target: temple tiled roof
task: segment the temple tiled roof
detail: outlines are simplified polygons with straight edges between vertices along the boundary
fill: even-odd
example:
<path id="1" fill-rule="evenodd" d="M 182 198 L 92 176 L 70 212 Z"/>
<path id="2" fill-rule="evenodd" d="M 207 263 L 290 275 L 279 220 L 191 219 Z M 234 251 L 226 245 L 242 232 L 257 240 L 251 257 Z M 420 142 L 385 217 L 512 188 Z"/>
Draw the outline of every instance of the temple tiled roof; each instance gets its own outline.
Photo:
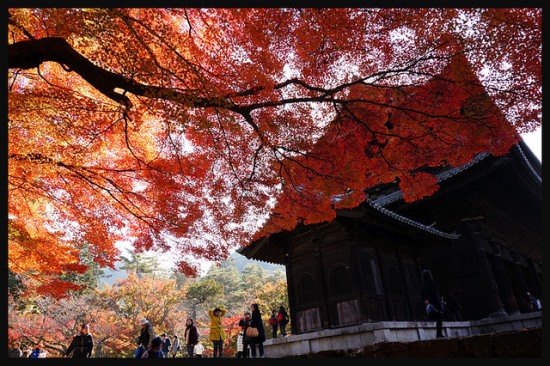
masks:
<path id="1" fill-rule="evenodd" d="M 434 225 L 427 225 L 414 220 L 399 213 L 398 213 L 388 207 L 398 202 L 404 197 L 402 192 L 395 184 L 393 189 L 390 184 L 379 187 L 382 192 L 366 200 L 365 204 L 388 219 L 440 238 L 448 240 L 454 240 L 459 238 L 460 234 L 445 232 L 434 227 Z M 262 238 L 246 247 L 241 248 L 237 251 L 247 257 L 274 263 L 282 264 L 283 260 L 282 249 L 275 245 L 271 245 L 269 238 Z M 542 179 L 541 175 L 542 167 L 540 163 L 524 142 L 521 142 L 510 149 L 509 156 L 514 156 L 519 163 L 525 168 L 524 170 L 537 185 L 542 185 Z M 443 169 L 434 174 L 437 178 L 439 184 L 468 171 L 492 155 L 486 153 L 482 153 L 477 155 L 469 162 L 458 167 L 451 167 Z M 341 215 L 345 216 L 349 215 L 348 209 L 345 214 L 342 210 Z M 354 217 L 359 217 L 367 213 L 362 214 L 358 212 Z M 335 197 L 334 200 L 341 199 L 341 195 Z"/>
<path id="2" fill-rule="evenodd" d="M 393 192 L 386 194 L 379 195 L 374 199 L 367 199 L 366 204 L 392 219 L 413 227 L 447 239 L 458 239 L 460 235 L 453 233 L 448 233 L 438 230 L 432 226 L 423 224 L 406 217 L 386 208 L 389 204 L 399 201 L 403 196 L 402 191 L 398 189 Z M 435 174 L 437 178 L 438 184 L 461 173 L 466 171 L 486 158 L 491 155 L 484 153 L 480 153 L 473 158 L 470 162 L 460 166 L 447 169 Z M 531 156 L 530 160 L 526 154 L 524 148 L 522 148 L 522 142 L 511 149 L 511 153 L 516 152 L 520 159 L 522 164 L 527 168 L 533 178 L 537 183 L 542 184 L 542 178 L 539 173 L 541 168 L 537 169 L 532 165 L 536 163 Z"/>

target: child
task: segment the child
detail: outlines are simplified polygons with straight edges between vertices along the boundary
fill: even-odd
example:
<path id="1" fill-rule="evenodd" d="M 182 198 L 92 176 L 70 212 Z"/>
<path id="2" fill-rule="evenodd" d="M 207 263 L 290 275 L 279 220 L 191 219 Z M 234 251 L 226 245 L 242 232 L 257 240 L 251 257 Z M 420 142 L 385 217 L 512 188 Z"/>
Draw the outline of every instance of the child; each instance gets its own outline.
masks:
<path id="1" fill-rule="evenodd" d="M 243 332 L 240 332 L 237 337 L 236 344 L 237 345 L 237 349 L 236 358 L 243 358 L 243 340 L 244 342 Z"/>
<path id="2" fill-rule="evenodd" d="M 162 349 L 163 340 L 159 337 L 157 337 L 153 339 L 151 343 L 151 347 L 144 351 L 144 352 L 141 357 L 142 358 L 165 358 Z"/>
<path id="3" fill-rule="evenodd" d="M 202 358 L 202 354 L 204 350 L 204 346 L 199 342 L 194 346 L 194 350 L 195 358 Z"/>

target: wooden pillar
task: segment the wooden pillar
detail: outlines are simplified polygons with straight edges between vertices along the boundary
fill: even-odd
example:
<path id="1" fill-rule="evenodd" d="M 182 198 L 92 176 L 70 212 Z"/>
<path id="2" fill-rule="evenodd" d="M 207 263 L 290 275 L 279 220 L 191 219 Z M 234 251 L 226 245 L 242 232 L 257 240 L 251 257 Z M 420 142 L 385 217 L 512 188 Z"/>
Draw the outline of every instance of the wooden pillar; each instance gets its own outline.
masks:
<path id="1" fill-rule="evenodd" d="M 322 239 L 320 238 L 316 238 L 312 240 L 314 245 L 313 255 L 316 260 L 318 277 L 320 281 L 320 303 L 321 307 L 320 312 L 322 328 L 326 329 L 330 328 L 330 323 L 331 323 L 329 311 L 329 305 L 327 297 L 327 286 L 325 276 L 325 272 L 323 262 L 323 258 L 321 245 Z"/>
<path id="2" fill-rule="evenodd" d="M 384 254 L 382 249 L 381 249 L 379 244 L 377 243 L 375 247 L 375 251 L 379 265 L 380 269 L 380 275 L 382 283 L 384 290 L 384 302 L 386 306 L 383 308 L 385 309 L 384 314 L 384 319 L 393 319 L 395 314 L 390 292 L 389 289 L 389 282 L 387 278 L 387 269 L 386 262 L 384 258 Z"/>
<path id="3" fill-rule="evenodd" d="M 514 277 L 516 285 L 515 291 L 517 298 L 518 305 L 520 312 L 524 313 L 532 311 L 531 305 L 527 298 L 526 293 L 528 290 L 528 286 L 526 278 L 521 266 L 517 260 L 513 262 L 512 267 L 514 273 Z"/>
<path id="4" fill-rule="evenodd" d="M 485 298 L 489 311 L 488 317 L 499 317 L 507 315 L 502 305 L 500 298 L 498 286 L 491 266 L 487 257 L 485 246 L 485 241 L 478 230 L 476 219 L 464 219 L 461 223 L 461 231 L 464 238 L 470 243 L 474 257 L 477 263 L 481 281 L 480 286 L 485 292 L 486 296 Z"/>
<path id="5" fill-rule="evenodd" d="M 535 262 L 533 258 L 528 257 L 526 259 L 529 265 L 529 267 L 534 274 L 537 280 L 537 289 L 533 288 L 530 288 L 531 293 L 532 292 L 536 290 L 540 291 L 539 292 L 539 295 L 542 299 L 542 273 L 540 270 L 540 266 Z"/>
<path id="6" fill-rule="evenodd" d="M 290 258 L 287 250 L 285 249 L 283 261 L 284 261 L 287 283 L 287 290 L 289 305 L 289 309 L 286 309 L 289 314 L 290 318 L 290 334 L 297 334 L 296 325 L 297 323 L 294 310 L 293 312 L 291 309 L 295 309 L 295 293 L 293 284 L 294 282 L 291 269 L 292 267 Z"/>
<path id="7" fill-rule="evenodd" d="M 502 260 L 502 256 L 499 249 L 497 245 L 493 245 L 496 254 L 493 256 L 489 255 L 492 266 L 494 271 L 495 277 L 499 291 L 500 298 L 503 303 L 507 313 L 510 314 L 515 314 L 519 313 L 519 309 L 510 280 L 508 276 Z"/>

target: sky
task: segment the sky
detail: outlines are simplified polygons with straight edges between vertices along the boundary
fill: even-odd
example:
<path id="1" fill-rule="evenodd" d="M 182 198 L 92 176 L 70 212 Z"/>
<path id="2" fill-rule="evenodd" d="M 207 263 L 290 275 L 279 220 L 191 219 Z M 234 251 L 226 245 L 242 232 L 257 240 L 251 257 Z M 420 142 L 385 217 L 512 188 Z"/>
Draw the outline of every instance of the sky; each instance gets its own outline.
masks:
<path id="1" fill-rule="evenodd" d="M 523 138 L 526 143 L 542 163 L 542 128 L 539 128 L 539 129 L 532 133 L 522 135 Z"/>

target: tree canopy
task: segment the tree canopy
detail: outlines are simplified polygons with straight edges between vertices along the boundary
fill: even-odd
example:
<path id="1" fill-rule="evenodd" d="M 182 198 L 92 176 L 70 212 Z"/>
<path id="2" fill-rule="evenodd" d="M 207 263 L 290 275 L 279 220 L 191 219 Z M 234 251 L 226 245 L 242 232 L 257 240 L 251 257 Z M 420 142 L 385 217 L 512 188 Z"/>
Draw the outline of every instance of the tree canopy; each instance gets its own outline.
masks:
<path id="1" fill-rule="evenodd" d="M 86 271 L 78 252 L 84 244 L 96 264 L 112 267 L 118 254 L 117 241 L 129 239 L 137 250 L 176 250 L 180 272 L 190 275 L 198 273 L 198 259 L 222 261 L 232 248 L 249 244 L 250 240 L 303 223 L 314 223 L 332 219 L 339 207 L 353 207 L 365 199 L 363 189 L 375 184 L 398 182 L 407 200 L 417 200 L 438 190 L 434 179 L 419 168 L 463 164 L 478 153 L 504 154 L 520 138 L 518 133 L 532 131 L 541 125 L 542 93 L 542 8 L 319 8 L 9 8 L 8 13 L 8 269 L 25 279 L 27 288 L 58 295 L 75 285 L 59 278 L 64 273 Z M 335 206 L 333 197 L 346 193 Z"/>

